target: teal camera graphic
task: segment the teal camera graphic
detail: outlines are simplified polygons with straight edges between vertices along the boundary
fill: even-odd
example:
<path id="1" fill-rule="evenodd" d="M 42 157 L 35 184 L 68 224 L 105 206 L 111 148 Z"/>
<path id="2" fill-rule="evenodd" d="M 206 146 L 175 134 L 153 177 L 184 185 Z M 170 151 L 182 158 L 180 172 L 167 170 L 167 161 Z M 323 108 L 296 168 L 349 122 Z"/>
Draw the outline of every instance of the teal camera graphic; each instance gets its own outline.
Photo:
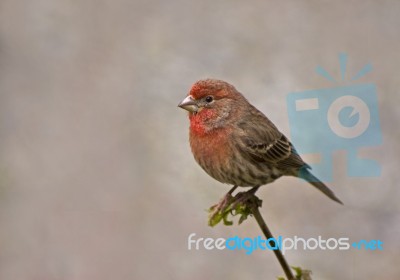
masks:
<path id="1" fill-rule="evenodd" d="M 380 127 L 376 85 L 372 84 L 355 84 L 357 85 L 341 86 L 324 89 L 311 90 L 300 92 L 288 93 L 287 101 L 291 138 L 299 154 L 318 154 L 319 161 L 310 165 L 314 173 L 322 180 L 328 182 L 333 180 L 333 166 L 332 156 L 334 151 L 345 150 L 347 155 L 347 175 L 353 177 L 375 177 L 381 175 L 381 166 L 373 159 L 360 158 L 357 153 L 360 148 L 380 145 L 383 141 Z M 339 58 L 342 80 L 344 80 L 346 70 L 347 54 L 340 54 Z M 368 64 L 351 79 L 352 82 L 356 80 L 372 70 L 372 66 Z M 317 67 L 316 72 L 331 81 L 336 82 L 322 67 Z"/>

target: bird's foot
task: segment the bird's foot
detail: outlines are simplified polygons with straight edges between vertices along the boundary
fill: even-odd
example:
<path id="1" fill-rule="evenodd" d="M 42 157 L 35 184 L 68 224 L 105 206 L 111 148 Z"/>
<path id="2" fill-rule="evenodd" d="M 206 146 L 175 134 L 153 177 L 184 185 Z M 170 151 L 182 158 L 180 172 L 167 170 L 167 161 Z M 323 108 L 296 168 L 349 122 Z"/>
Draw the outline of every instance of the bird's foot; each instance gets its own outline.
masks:
<path id="1" fill-rule="evenodd" d="M 236 195 L 234 200 L 235 200 L 232 205 L 233 210 L 234 209 L 239 205 L 245 205 L 256 201 L 257 200 L 261 202 L 255 195 L 255 194 L 259 187 L 253 187 L 253 188 L 245 192 L 240 192 Z M 258 205 L 258 203 L 257 202 L 257 206 L 262 206 L 260 205 L 262 204 Z M 254 199 L 255 197 L 256 199 L 256 200 Z"/>
<path id="2" fill-rule="evenodd" d="M 233 191 L 237 188 L 235 186 L 221 199 L 219 203 L 210 207 L 209 212 L 210 213 L 208 222 L 210 226 L 214 226 L 223 220 L 224 225 L 231 225 L 234 223 L 228 219 L 229 213 L 233 216 L 240 215 L 239 224 L 243 222 L 251 212 L 252 206 L 257 205 L 255 206 L 260 207 L 262 202 L 259 198 L 255 196 L 255 192 L 259 189 L 255 187 L 248 191 L 244 192 L 240 192 L 233 196 L 232 195 Z"/>
<path id="3" fill-rule="evenodd" d="M 231 211 L 230 207 L 234 201 L 233 202 L 234 198 L 231 193 L 232 192 L 228 192 L 218 203 L 210 207 L 209 212 L 209 225 L 212 226 L 218 224 L 222 219 L 225 225 L 231 225 L 232 223 L 233 222 L 227 220 L 227 216 L 230 212 Z"/>

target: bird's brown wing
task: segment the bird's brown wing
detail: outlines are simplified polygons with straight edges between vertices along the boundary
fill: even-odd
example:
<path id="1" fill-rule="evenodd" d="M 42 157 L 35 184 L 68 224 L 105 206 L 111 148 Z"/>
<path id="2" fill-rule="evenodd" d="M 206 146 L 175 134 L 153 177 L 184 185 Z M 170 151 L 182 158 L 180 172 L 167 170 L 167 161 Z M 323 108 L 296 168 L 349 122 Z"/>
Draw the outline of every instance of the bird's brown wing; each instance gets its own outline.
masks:
<path id="1" fill-rule="evenodd" d="M 254 121 L 254 122 L 250 124 L 243 121 L 239 122 L 238 125 L 242 130 L 240 140 L 245 147 L 247 155 L 253 160 L 259 162 L 264 162 L 272 165 L 280 169 L 294 168 L 297 169 L 308 166 L 301 158 L 291 143 L 275 126 L 269 119 L 255 108 L 253 107 L 250 112 Z"/>

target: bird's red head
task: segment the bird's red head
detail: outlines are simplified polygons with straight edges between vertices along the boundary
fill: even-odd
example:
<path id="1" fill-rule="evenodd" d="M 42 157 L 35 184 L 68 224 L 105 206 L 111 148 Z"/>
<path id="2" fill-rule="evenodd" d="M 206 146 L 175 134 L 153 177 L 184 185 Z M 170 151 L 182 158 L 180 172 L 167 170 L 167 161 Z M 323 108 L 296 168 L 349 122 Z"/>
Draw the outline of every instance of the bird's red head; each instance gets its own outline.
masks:
<path id="1" fill-rule="evenodd" d="M 235 88 L 233 86 L 221 80 L 208 79 L 206 80 L 201 80 L 195 83 L 192 87 L 189 93 L 189 95 L 193 97 L 195 100 L 199 100 L 209 95 L 209 96 L 213 96 L 215 98 L 220 99 L 226 97 L 228 97 L 229 93 Z"/>
<path id="2" fill-rule="evenodd" d="M 221 127 L 227 124 L 232 115 L 235 110 L 240 109 L 239 103 L 245 101 L 245 98 L 230 84 L 221 80 L 209 79 L 204 80 L 200 80 L 193 85 L 188 95 L 178 106 L 188 111 L 192 130 L 207 132 L 215 128 Z"/>

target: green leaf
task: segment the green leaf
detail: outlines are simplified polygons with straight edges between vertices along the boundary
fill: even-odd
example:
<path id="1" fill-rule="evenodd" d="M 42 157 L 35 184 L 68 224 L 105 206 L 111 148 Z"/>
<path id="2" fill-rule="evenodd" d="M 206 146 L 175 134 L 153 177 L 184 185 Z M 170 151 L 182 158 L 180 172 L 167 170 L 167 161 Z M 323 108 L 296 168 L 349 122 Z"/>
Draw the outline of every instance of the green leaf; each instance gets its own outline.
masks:
<path id="1" fill-rule="evenodd" d="M 239 195 L 234 197 L 228 197 L 227 201 L 225 202 L 224 206 L 220 206 L 221 203 L 216 205 L 211 206 L 208 211 L 209 213 L 209 217 L 208 222 L 209 226 L 213 227 L 218 224 L 222 221 L 224 225 L 229 226 L 233 225 L 233 220 L 229 217 L 239 216 L 238 224 L 240 225 L 242 223 L 247 219 L 249 215 L 253 215 L 251 210 L 255 202 L 259 208 L 262 201 L 255 197 L 247 200 L 243 201 L 238 200 Z"/>
<path id="2" fill-rule="evenodd" d="M 291 267 L 294 271 L 295 269 L 296 275 L 296 277 L 300 279 L 301 279 L 301 278 L 303 274 L 303 269 L 302 271 L 301 267 L 297 267 L 293 266 Z"/>

